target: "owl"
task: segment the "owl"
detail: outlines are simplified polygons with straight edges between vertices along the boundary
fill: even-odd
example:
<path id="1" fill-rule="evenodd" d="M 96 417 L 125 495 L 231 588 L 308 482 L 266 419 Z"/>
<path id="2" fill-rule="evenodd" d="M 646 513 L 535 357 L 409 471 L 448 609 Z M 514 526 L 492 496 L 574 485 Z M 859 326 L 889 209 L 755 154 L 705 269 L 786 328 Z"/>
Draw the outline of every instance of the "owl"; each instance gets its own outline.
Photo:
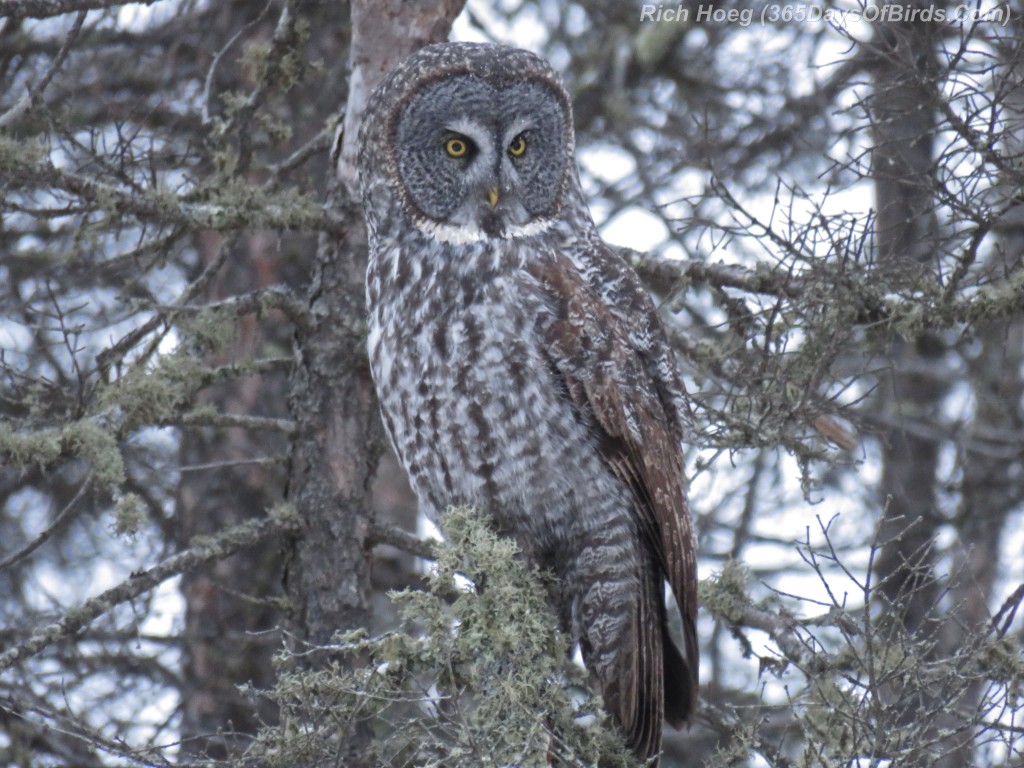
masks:
<path id="1" fill-rule="evenodd" d="M 358 168 L 369 241 L 366 283 L 369 359 L 387 431 L 426 514 L 435 518 L 450 505 L 467 504 L 486 510 L 529 559 L 553 575 L 556 615 L 576 644 L 608 712 L 638 755 L 647 759 L 660 752 L 662 720 L 680 728 L 694 714 L 698 679 L 695 548 L 688 509 L 681 442 L 688 412 L 675 361 L 651 299 L 625 261 L 600 239 L 583 196 L 575 156 L 571 98 L 548 62 L 528 51 L 490 44 L 444 43 L 424 48 L 392 70 L 370 98 L 360 137 Z M 681 650 L 669 633 L 664 581 L 669 581 L 682 617 Z"/>

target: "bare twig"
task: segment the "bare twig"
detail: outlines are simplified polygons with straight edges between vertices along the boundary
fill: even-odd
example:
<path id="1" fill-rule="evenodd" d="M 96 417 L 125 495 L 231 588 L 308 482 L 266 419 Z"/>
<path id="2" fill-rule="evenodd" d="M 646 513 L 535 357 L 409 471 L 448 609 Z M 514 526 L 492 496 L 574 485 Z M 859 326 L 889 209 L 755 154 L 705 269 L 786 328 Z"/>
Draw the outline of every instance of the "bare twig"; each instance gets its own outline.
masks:
<path id="1" fill-rule="evenodd" d="M 81 10 L 66 35 L 64 42 L 50 66 L 38 83 L 28 88 L 26 94 L 12 107 L 0 117 L 0 129 L 6 128 L 19 120 L 32 110 L 38 107 L 42 100 L 44 92 L 66 59 L 71 48 L 80 33 L 87 14 L 87 10 Z"/>
<path id="2" fill-rule="evenodd" d="M 138 597 L 168 579 L 205 563 L 221 560 L 241 549 L 255 544 L 273 535 L 297 530 L 297 521 L 285 512 L 272 512 L 268 517 L 243 523 L 223 531 L 214 536 L 195 540 L 191 547 L 144 571 L 134 573 L 126 580 L 66 613 L 57 621 L 36 631 L 26 640 L 0 655 L 0 671 L 6 670 L 15 664 L 36 654 L 48 646 L 74 635 L 118 605 Z"/>
<path id="3" fill-rule="evenodd" d="M 1015 617 L 1020 604 L 1024 601 L 1024 583 L 1021 583 L 1005 601 L 993 618 L 991 623 L 994 630 L 1001 636 L 1005 635 L 1009 630 Z"/>
<path id="4" fill-rule="evenodd" d="M 220 64 L 227 52 L 233 48 L 243 35 L 252 30 L 264 20 L 272 7 L 272 3 L 268 3 L 258 15 L 258 16 L 243 26 L 231 36 L 227 43 L 216 52 L 208 69 L 204 84 L 202 104 L 202 124 L 208 127 L 212 125 L 213 121 L 210 105 L 213 100 L 213 83 Z"/>
<path id="5" fill-rule="evenodd" d="M 73 498 L 69 501 L 46 529 L 24 547 L 0 561 L 0 570 L 3 570 L 24 559 L 49 540 L 71 517 L 78 503 L 85 495 L 91 486 L 94 474 L 91 469 Z"/>

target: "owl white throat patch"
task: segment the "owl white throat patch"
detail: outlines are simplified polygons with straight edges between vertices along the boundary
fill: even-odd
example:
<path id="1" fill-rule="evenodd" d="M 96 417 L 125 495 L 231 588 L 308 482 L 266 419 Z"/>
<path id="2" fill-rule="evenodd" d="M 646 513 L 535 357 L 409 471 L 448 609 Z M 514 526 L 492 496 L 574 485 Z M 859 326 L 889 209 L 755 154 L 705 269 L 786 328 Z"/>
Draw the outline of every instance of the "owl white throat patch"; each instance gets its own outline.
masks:
<path id="1" fill-rule="evenodd" d="M 451 224 L 418 217 L 413 221 L 417 229 L 437 241 L 448 244 L 463 245 L 485 242 L 492 239 L 512 240 L 540 235 L 552 229 L 557 222 L 553 217 L 538 218 L 523 225 L 511 225 L 506 227 L 500 237 L 494 238 L 476 224 Z"/>

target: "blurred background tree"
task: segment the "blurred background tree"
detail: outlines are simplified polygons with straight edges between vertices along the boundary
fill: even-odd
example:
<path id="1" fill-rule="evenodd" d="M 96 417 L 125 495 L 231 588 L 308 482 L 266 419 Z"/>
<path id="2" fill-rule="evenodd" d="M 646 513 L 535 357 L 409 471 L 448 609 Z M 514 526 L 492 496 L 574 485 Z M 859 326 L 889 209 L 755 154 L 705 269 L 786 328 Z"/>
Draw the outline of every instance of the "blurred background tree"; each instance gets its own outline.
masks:
<path id="1" fill-rule="evenodd" d="M 697 426 L 689 452 L 703 582 L 701 715 L 691 731 L 667 736 L 665 766 L 1024 766 L 1024 631 L 1017 609 L 1024 597 L 1024 102 L 1023 9 L 1014 4 L 885 3 L 828 5 L 521 0 L 403 2 L 0 0 L 0 764 L 73 766 L 244 763 L 375 765 L 481 764 L 491 746 L 471 695 L 444 706 L 365 710 L 366 698 L 310 699 L 391 658 L 390 697 L 417 681 L 423 701 L 438 693 L 422 678 L 466 661 L 416 644 L 434 620 L 463 624 L 472 610 L 430 581 L 437 603 L 404 600 L 400 618 L 386 590 L 421 585 L 431 548 L 420 541 L 414 501 L 385 445 L 363 356 L 362 274 L 365 244 L 349 160 L 369 88 L 409 51 L 447 37 L 515 43 L 550 57 L 574 93 L 581 174 L 605 237 L 622 248 L 658 299 L 688 382 Z M 581 765 L 597 746 L 574 740 L 560 761 Z M 379 640 L 334 645 L 336 632 L 360 628 Z M 535 718 L 542 734 L 566 727 L 555 711 Z M 488 682 L 474 670 L 446 681 Z"/>

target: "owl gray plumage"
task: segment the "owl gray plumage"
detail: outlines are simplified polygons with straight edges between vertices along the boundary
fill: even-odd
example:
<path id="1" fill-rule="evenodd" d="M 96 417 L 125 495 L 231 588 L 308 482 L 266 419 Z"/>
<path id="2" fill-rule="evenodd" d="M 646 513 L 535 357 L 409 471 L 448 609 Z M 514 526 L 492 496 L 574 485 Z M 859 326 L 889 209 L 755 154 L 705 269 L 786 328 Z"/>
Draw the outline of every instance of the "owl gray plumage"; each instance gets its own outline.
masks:
<path id="1" fill-rule="evenodd" d="M 369 356 L 387 430 L 426 513 L 433 518 L 451 504 L 470 504 L 489 511 L 529 558 L 555 575 L 559 593 L 556 610 L 581 652 L 606 705 L 639 755 L 650 758 L 660 751 L 662 719 L 679 726 L 692 718 L 697 694 L 696 563 L 683 471 L 684 395 L 673 356 L 651 300 L 631 268 L 600 239 L 582 195 L 576 167 L 570 98 L 547 62 L 526 51 L 495 45 L 448 43 L 426 47 L 398 66 L 375 91 L 364 118 L 359 155 L 360 184 L 371 246 L 367 282 Z M 669 637 L 663 585 L 668 579 L 682 613 L 683 651 Z"/>

